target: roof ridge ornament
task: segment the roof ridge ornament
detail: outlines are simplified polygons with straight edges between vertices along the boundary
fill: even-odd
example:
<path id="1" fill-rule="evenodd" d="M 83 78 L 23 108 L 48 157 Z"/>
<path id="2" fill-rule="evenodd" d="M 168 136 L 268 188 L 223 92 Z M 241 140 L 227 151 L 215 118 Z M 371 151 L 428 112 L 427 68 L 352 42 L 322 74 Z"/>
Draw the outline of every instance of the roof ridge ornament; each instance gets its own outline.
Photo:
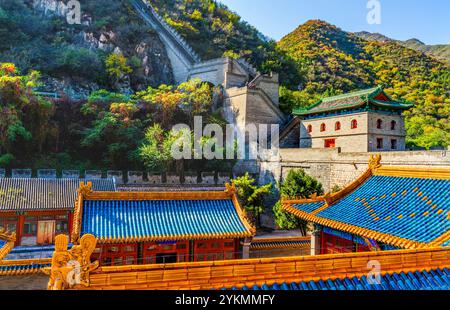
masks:
<path id="1" fill-rule="evenodd" d="M 377 154 L 375 155 L 371 155 L 369 161 L 369 168 L 372 172 L 373 173 L 382 166 L 381 163 L 382 158 L 381 154 Z"/>
<path id="2" fill-rule="evenodd" d="M 237 193 L 237 189 L 235 183 L 233 182 L 229 183 L 229 182 L 225 184 L 226 189 L 225 191 L 228 195 L 233 196 Z"/>
<path id="3" fill-rule="evenodd" d="M 333 195 L 329 192 L 327 192 L 323 197 L 323 198 L 328 206 L 332 205 L 334 202 L 332 196 Z"/>
<path id="4" fill-rule="evenodd" d="M 55 239 L 55 251 L 53 254 L 51 267 L 43 270 L 44 273 L 50 276 L 48 287 L 49 290 L 61 290 L 74 288 L 82 286 L 86 287 L 90 287 L 90 272 L 98 268 L 100 262 L 96 261 L 92 264 L 90 258 L 96 247 L 97 243 L 96 237 L 90 234 L 85 234 L 80 240 L 80 245 L 75 245 L 68 251 L 68 245 L 69 239 L 67 235 L 58 235 Z"/>
<path id="5" fill-rule="evenodd" d="M 93 191 L 92 186 L 92 182 L 90 181 L 88 182 L 80 182 L 80 186 L 78 190 L 78 193 L 83 197 L 87 197 L 91 195 L 92 195 Z"/>
<path id="6" fill-rule="evenodd" d="M 8 242 L 15 242 L 16 240 L 16 234 L 15 232 L 11 232 L 6 229 L 7 228 L 1 227 L 0 228 L 0 240 L 4 240 Z"/>

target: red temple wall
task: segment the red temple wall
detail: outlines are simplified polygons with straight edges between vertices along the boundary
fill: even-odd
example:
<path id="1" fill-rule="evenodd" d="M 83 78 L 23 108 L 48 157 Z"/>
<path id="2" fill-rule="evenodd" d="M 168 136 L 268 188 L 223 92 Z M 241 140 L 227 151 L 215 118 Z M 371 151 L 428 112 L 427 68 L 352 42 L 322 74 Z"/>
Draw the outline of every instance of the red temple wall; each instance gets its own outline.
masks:
<path id="1" fill-rule="evenodd" d="M 225 260 L 239 258 L 239 239 L 220 239 L 216 240 L 206 240 L 184 241 L 152 242 L 121 244 L 100 244 L 95 251 L 92 257 L 93 260 L 99 260 L 100 264 L 104 266 L 112 266 L 132 264 L 149 264 L 170 263 L 198 261 Z"/>
<path id="2" fill-rule="evenodd" d="M 73 213 L 69 211 L 29 211 L 20 213 L 12 212 L 0 212 L 0 226 L 12 231 L 16 231 L 16 241 L 15 246 L 26 245 L 41 245 L 52 244 L 54 241 L 54 237 L 59 234 L 66 234 L 70 235 L 72 231 Z M 47 229 L 46 235 L 42 238 L 42 227 Z M 39 224 L 41 224 L 41 229 L 39 228 Z"/>
<path id="3" fill-rule="evenodd" d="M 321 239 L 321 254 L 337 254 L 341 253 L 362 252 L 369 252 L 370 248 L 367 246 L 355 243 L 349 240 L 345 239 L 335 236 L 322 232 L 320 237 Z"/>

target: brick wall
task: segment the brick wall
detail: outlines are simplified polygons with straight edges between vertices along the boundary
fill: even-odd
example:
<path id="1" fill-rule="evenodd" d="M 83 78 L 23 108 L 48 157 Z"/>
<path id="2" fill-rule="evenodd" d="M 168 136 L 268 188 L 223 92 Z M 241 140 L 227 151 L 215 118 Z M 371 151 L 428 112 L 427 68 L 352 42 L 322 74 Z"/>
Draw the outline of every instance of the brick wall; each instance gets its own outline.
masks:
<path id="1" fill-rule="evenodd" d="M 382 152 L 372 153 L 362 152 L 346 153 L 342 152 L 338 149 L 280 149 L 280 163 L 277 165 L 272 162 L 271 165 L 262 165 L 260 166 L 272 170 L 271 175 L 275 176 L 275 180 L 279 181 L 284 178 L 291 169 L 303 169 L 309 174 L 317 178 L 323 184 L 325 191 L 329 191 L 335 186 L 343 187 L 350 183 L 363 173 L 367 169 L 369 159 L 371 154 L 382 154 L 382 165 L 407 166 L 414 166 L 419 167 L 423 166 L 450 167 L 450 161 L 449 151 L 427 151 L 395 152 Z"/>

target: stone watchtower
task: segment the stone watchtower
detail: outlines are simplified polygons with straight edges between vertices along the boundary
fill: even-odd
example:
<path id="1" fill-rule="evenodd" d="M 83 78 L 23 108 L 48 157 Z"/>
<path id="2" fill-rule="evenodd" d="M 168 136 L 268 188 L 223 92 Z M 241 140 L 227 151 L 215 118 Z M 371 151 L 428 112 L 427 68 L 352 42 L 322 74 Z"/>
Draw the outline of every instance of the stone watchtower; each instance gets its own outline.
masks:
<path id="1" fill-rule="evenodd" d="M 220 85 L 224 88 L 223 97 L 224 107 L 223 115 L 228 122 L 237 125 L 241 130 L 249 124 L 285 124 L 286 116 L 279 110 L 278 79 L 278 74 L 274 73 L 269 75 L 260 74 L 253 66 L 242 59 L 221 58 L 203 61 L 175 29 L 168 25 L 147 0 L 128 0 L 144 22 L 156 31 L 165 47 L 172 66 L 175 82 L 182 83 L 189 79 L 197 78 L 215 85 Z"/>
<path id="2" fill-rule="evenodd" d="M 404 151 L 406 132 L 402 112 L 412 107 L 412 104 L 393 100 L 380 87 L 369 89 L 323 99 L 309 108 L 294 110 L 293 114 L 300 118 L 300 148 L 332 148 L 339 147 L 344 152 Z"/>

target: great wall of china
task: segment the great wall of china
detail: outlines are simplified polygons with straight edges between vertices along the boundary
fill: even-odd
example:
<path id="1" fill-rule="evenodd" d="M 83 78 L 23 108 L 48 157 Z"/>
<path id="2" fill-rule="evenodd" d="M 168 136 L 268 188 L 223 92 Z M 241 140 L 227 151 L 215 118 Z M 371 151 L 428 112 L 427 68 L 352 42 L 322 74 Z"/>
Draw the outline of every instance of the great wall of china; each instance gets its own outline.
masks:
<path id="1" fill-rule="evenodd" d="M 366 166 L 371 153 L 363 152 L 359 153 L 355 152 L 349 153 L 342 152 L 338 149 L 323 149 L 289 148 L 293 141 L 299 138 L 295 128 L 297 119 L 293 120 L 279 110 L 278 79 L 278 74 L 274 73 L 267 75 L 261 74 L 251 65 L 242 59 L 221 58 L 203 61 L 181 35 L 169 25 L 162 18 L 147 0 L 128 0 L 142 19 L 159 34 L 161 40 L 165 46 L 171 63 L 176 82 L 180 83 L 192 78 L 197 78 L 223 87 L 223 106 L 222 113 L 227 121 L 241 128 L 245 128 L 246 124 L 279 124 L 281 129 L 282 145 L 279 155 L 264 161 L 241 161 L 237 173 L 245 171 L 259 177 L 259 183 L 278 182 L 285 177 L 290 169 L 297 168 L 302 168 L 321 181 L 326 191 L 331 190 L 334 186 L 343 187 L 360 175 Z M 423 166 L 450 166 L 448 151 L 415 151 L 413 152 L 383 152 L 383 164 L 390 165 Z M 93 176 L 113 176 L 125 182 L 148 184 L 148 179 L 140 172 L 117 172 L 103 173 L 96 171 Z M 181 184 L 186 182 L 186 177 L 172 176 L 168 178 L 157 175 L 151 183 L 162 184 L 169 178 L 169 184 Z M 187 176 L 188 183 L 197 184 L 204 184 L 203 177 L 209 173 Z M 205 177 L 210 183 L 223 184 L 229 177 Z M 289 132 L 288 136 L 283 137 L 284 132 Z M 0 169 L 0 178 L 3 173 Z"/>

